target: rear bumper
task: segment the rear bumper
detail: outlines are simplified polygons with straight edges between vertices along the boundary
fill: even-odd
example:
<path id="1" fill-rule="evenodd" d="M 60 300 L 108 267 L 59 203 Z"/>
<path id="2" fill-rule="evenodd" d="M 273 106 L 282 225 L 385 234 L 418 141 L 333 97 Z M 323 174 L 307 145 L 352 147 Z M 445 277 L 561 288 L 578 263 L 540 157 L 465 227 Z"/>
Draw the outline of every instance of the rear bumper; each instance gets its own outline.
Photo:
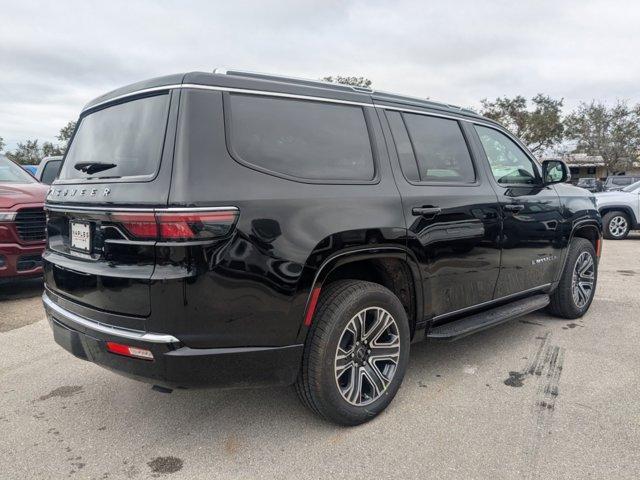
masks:
<path id="1" fill-rule="evenodd" d="M 41 256 L 45 247 L 44 241 L 43 243 L 28 246 L 12 243 L 0 243 L 0 274 L 0 279 L 31 277 L 42 275 L 42 261 Z"/>
<path id="2" fill-rule="evenodd" d="M 171 335 L 151 333 L 119 328 L 76 315 L 60 306 L 44 291 L 43 302 L 56 342 L 77 357 L 94 363 L 123 375 L 143 381 L 173 388 L 219 387 L 224 388 L 281 385 L 293 384 L 298 373 L 303 349 L 303 345 L 292 345 L 280 347 L 252 347 L 197 349 L 186 347 L 176 338 Z M 153 361 L 130 358 L 111 353 L 106 348 L 107 340 L 150 350 L 154 355 Z"/>

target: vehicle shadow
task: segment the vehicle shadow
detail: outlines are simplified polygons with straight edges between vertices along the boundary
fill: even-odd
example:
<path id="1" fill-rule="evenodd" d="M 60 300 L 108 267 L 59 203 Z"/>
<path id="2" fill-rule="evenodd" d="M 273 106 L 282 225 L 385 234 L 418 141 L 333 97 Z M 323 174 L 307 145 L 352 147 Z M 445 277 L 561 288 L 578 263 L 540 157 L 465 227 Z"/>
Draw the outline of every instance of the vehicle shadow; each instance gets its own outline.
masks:
<path id="1" fill-rule="evenodd" d="M 113 382 L 131 382 L 126 385 L 114 385 L 113 397 L 108 402 L 108 409 L 117 404 L 131 413 L 132 405 L 143 404 L 154 411 L 154 417 L 160 422 L 153 427 L 154 435 L 162 437 L 161 430 L 170 436 L 175 425 L 189 434 L 208 438 L 233 434 L 241 438 L 242 434 L 251 435 L 255 429 L 267 431 L 279 430 L 302 435 L 309 433 L 336 433 L 336 426 L 321 419 L 301 405 L 292 387 L 231 390 L 176 390 L 170 395 L 153 392 L 149 387 L 130 380 L 122 379 Z M 461 375 L 466 366 L 493 362 L 498 357 L 503 357 L 504 346 L 509 343 L 522 344 L 535 343 L 543 327 L 551 328 L 559 320 L 537 313 L 535 317 L 524 317 L 525 323 L 516 320 L 476 334 L 452 343 L 427 341 L 411 345 L 411 359 L 402 387 L 396 400 L 382 416 L 393 415 L 396 408 L 402 409 L 407 406 L 398 406 L 404 396 L 410 397 L 415 389 L 429 387 L 442 377 L 455 377 Z M 520 355 L 513 358 L 514 365 L 504 365 L 506 379 L 510 370 L 518 370 Z M 132 389 L 130 404 L 116 393 Z M 163 426 L 162 418 L 172 418 L 171 422 Z M 392 418 L 388 418 L 375 428 L 381 428 Z M 118 412 L 111 411 L 110 418 L 118 417 Z"/>
<path id="2" fill-rule="evenodd" d="M 4 283 L 0 283 L 0 301 L 34 298 L 42 295 L 44 286 L 42 277 L 35 277 L 37 278 L 26 279 L 22 279 Z"/>

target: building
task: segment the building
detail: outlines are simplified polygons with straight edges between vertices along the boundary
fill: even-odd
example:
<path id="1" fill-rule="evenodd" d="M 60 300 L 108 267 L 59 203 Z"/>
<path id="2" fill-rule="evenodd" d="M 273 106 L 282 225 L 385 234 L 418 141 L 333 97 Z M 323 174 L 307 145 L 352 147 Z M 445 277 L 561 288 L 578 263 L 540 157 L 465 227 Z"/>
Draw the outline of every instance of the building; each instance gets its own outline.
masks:
<path id="1" fill-rule="evenodd" d="M 562 158 L 570 169 L 572 179 L 587 178 L 605 179 L 608 175 L 603 158 L 599 155 L 592 156 L 582 153 L 581 153 L 563 155 Z"/>

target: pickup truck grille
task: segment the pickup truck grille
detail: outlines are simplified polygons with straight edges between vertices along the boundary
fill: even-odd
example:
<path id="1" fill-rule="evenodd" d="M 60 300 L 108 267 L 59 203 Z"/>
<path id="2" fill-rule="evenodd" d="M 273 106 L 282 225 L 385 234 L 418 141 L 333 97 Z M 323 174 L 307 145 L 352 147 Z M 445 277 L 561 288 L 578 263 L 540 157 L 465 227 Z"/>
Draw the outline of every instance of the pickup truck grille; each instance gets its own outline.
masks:
<path id="1" fill-rule="evenodd" d="M 15 219 L 16 226 L 20 239 L 24 241 L 35 241 L 44 240 L 46 236 L 46 214 L 42 208 L 32 208 L 19 210 Z"/>

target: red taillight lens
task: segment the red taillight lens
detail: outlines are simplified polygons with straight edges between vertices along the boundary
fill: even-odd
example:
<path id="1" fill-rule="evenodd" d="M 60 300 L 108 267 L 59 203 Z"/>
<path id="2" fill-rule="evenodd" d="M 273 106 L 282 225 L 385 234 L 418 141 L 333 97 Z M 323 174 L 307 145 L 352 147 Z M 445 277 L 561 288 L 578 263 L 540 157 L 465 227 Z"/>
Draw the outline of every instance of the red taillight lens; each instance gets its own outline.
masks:
<path id="1" fill-rule="evenodd" d="M 208 239 L 226 236 L 231 230 L 237 220 L 238 212 L 232 209 L 228 210 L 193 212 L 188 211 L 182 212 L 160 211 L 145 213 L 131 213 L 125 212 L 113 214 L 111 218 L 115 222 L 119 223 L 130 235 L 140 240 L 178 241 Z"/>
<path id="2" fill-rule="evenodd" d="M 122 225 L 131 235 L 137 239 L 142 239 L 155 240 L 158 235 L 158 229 L 155 215 L 152 211 L 148 213 L 119 213 L 112 215 L 112 220 Z"/>
<path id="3" fill-rule="evenodd" d="M 164 240 L 176 240 L 221 237 L 227 235 L 235 222 L 237 215 L 237 211 L 230 211 L 204 212 L 200 213 L 182 212 L 178 213 L 168 212 L 159 212 L 156 214 L 160 231 L 160 238 Z"/>
<path id="4" fill-rule="evenodd" d="M 115 354 L 146 360 L 152 361 L 154 357 L 151 351 L 137 347 L 130 346 L 113 342 L 107 342 L 106 346 L 108 351 Z"/>

